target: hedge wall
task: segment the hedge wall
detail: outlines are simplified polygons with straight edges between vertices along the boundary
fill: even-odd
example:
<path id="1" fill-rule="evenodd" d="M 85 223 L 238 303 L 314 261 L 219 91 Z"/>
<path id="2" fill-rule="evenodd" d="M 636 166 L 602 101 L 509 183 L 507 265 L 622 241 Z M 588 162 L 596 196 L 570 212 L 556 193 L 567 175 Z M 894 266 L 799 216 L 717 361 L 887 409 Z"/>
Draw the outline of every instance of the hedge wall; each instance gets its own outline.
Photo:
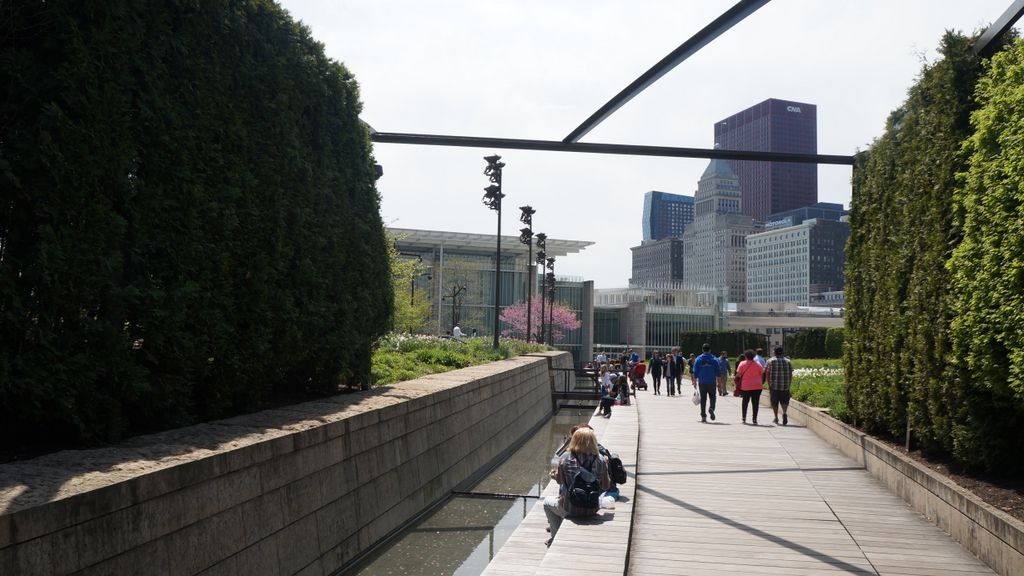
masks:
<path id="1" fill-rule="evenodd" d="M 972 373 L 962 369 L 970 349 L 957 340 L 982 328 L 978 318 L 964 315 L 966 292 L 984 302 L 1002 298 L 999 293 L 964 284 L 964 277 L 981 274 L 986 268 L 975 254 L 964 255 L 959 267 L 951 257 L 967 228 L 964 222 L 980 216 L 965 194 L 956 194 L 958 174 L 968 169 L 963 143 L 972 133 L 971 114 L 978 106 L 974 91 L 985 65 L 970 49 L 974 39 L 948 32 L 940 43 L 942 58 L 924 69 L 903 107 L 891 114 L 884 133 L 856 162 L 851 217 L 852 232 L 847 251 L 845 367 L 847 378 L 847 399 L 853 420 L 867 431 L 903 435 L 908 422 L 922 448 L 953 453 L 961 462 L 993 468 L 1020 466 L 1010 455 L 1022 445 L 1016 440 L 994 438 L 982 423 L 965 420 L 964 413 L 986 412 L 993 403 L 976 394 L 975 389 L 1000 386 L 983 369 Z M 989 223 L 996 229 L 1008 225 L 1005 221 Z M 991 450 L 979 453 L 978 444 L 986 444 Z M 951 332 L 954 317 L 959 328 Z M 988 282 L 983 274 L 973 279 Z M 1020 116 L 1005 120 L 1019 123 Z"/>
<path id="2" fill-rule="evenodd" d="M 703 343 L 709 343 L 713 352 L 717 355 L 725 350 L 731 357 L 743 352 L 744 350 L 762 348 L 768 352 L 768 339 L 766 335 L 740 330 L 732 330 L 730 331 L 707 331 L 683 332 L 680 336 L 680 350 L 686 354 L 694 353 L 700 354 Z"/>
<path id="3" fill-rule="evenodd" d="M 975 465 L 1011 464 L 1022 470 L 1020 457 L 1024 450 L 1024 43 L 1018 42 L 1009 50 L 994 57 L 986 77 L 980 81 L 976 95 L 981 107 L 972 116 L 973 134 L 964 147 L 970 163 L 956 197 L 955 223 L 964 236 L 947 265 L 952 277 L 952 343 L 957 365 L 947 378 L 958 383 L 959 395 L 964 401 L 958 405 L 952 424 L 952 450 L 962 461 Z"/>
<path id="4" fill-rule="evenodd" d="M 67 442 L 108 441 L 130 433 L 183 425 L 256 407 L 270 397 L 335 391 L 340 382 L 364 379 L 369 371 L 371 341 L 389 328 L 392 302 L 384 237 L 368 136 L 359 121 L 358 88 L 346 68 L 328 59 L 307 31 L 270 0 L 181 2 L 86 0 L 71 2 L 18 2 L 3 8 L 0 61 L 0 299 L 0 451 Z"/>

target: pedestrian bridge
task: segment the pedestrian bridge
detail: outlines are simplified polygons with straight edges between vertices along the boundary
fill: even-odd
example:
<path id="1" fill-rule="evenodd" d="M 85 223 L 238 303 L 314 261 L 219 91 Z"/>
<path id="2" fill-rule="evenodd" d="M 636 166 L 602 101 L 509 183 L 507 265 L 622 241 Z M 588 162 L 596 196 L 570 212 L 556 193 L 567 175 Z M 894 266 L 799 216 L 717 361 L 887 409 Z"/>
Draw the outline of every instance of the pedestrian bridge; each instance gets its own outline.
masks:
<path id="1" fill-rule="evenodd" d="M 632 406 L 616 407 L 611 419 L 595 418 L 593 423 L 605 446 L 619 453 L 631 474 L 621 493 L 626 497 L 612 510 L 603 510 L 596 518 L 565 521 L 549 549 L 544 547 L 546 519 L 539 502 L 483 573 L 490 576 L 564 575 L 593 574 L 679 575 L 741 574 L 745 576 L 775 574 L 956 575 L 993 574 L 992 570 L 883 486 L 861 464 L 842 454 L 805 426 L 793 409 L 788 426 L 774 425 L 770 408 L 761 406 L 758 427 L 741 423 L 739 397 L 718 397 L 717 420 L 703 424 L 688 395 L 669 397 L 640 392 Z M 553 483 L 546 493 L 557 493 Z"/>

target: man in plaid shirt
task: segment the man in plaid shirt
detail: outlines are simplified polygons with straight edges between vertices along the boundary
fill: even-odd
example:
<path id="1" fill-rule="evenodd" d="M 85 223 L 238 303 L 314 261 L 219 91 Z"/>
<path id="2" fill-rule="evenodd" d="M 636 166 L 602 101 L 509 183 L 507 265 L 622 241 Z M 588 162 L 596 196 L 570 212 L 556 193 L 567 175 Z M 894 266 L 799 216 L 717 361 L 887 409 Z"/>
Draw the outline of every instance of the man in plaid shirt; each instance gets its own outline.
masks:
<path id="1" fill-rule="evenodd" d="M 774 423 L 779 424 L 778 413 L 779 404 L 782 404 L 782 426 L 788 425 L 787 411 L 790 398 L 790 388 L 792 380 L 793 368 L 791 361 L 783 356 L 783 347 L 775 347 L 774 352 L 774 357 L 767 361 L 764 372 L 764 379 L 769 385 L 771 407 L 775 415 Z"/>

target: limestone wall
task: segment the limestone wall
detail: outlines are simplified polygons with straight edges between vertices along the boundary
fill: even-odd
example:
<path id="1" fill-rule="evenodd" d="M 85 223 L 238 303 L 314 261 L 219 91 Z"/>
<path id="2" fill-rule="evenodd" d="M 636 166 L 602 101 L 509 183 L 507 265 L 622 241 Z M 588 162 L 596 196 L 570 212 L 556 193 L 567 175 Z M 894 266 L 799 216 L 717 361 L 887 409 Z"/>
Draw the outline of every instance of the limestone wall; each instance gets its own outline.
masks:
<path id="1" fill-rule="evenodd" d="M 571 368 L 571 356 L 561 352 L 521 357 L 390 386 L 134 439 L 115 448 L 64 452 L 0 466 L 0 575 L 101 574 L 194 575 L 329 574 L 442 498 L 504 452 L 551 414 L 549 365 Z"/>

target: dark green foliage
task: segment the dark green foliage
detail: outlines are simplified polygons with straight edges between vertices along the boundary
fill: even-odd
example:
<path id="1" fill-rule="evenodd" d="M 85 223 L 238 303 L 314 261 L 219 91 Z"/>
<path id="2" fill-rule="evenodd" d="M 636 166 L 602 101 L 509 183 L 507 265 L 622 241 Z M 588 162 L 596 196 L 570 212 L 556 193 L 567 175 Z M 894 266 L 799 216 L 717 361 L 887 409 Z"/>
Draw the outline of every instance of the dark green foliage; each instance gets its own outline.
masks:
<path id="1" fill-rule="evenodd" d="M 755 350 L 761 348 L 767 350 L 768 343 L 767 335 L 738 330 L 729 331 L 713 331 L 683 332 L 680 336 L 680 350 L 686 354 L 694 353 L 700 354 L 703 343 L 709 343 L 713 352 L 717 355 L 724 350 L 732 357 L 748 349 Z"/>
<path id="2" fill-rule="evenodd" d="M 978 107 L 973 92 L 985 68 L 970 49 L 972 39 L 948 32 L 941 42 L 942 59 L 926 67 L 917 83 L 910 90 L 905 105 L 890 116 L 884 133 L 858 161 L 854 171 L 854 189 L 851 214 L 852 233 L 847 250 L 845 370 L 847 377 L 847 397 L 851 417 L 867 431 L 902 435 L 908 422 L 922 448 L 953 453 L 962 462 L 995 468 L 1009 465 L 1007 446 L 990 434 L 997 429 L 965 420 L 965 414 L 980 408 L 989 422 L 996 420 L 989 410 L 992 402 L 979 397 L 973 389 L 987 384 L 968 382 L 979 377 L 957 369 L 969 349 L 951 340 L 950 324 L 959 313 L 953 309 L 953 292 L 964 293 L 963 278 L 970 276 L 977 280 L 989 267 L 973 253 L 961 260 L 958 275 L 946 268 L 955 247 L 960 244 L 964 218 L 977 209 L 955 194 L 958 173 L 965 171 L 967 156 L 960 151 L 964 142 L 971 134 L 970 115 Z M 1002 297 L 984 282 L 967 290 L 981 302 Z M 977 319 L 961 318 L 962 334 L 973 333 L 983 326 Z M 978 445 L 992 449 L 983 456 Z M 1019 115 L 1007 121 L 1019 122 Z"/>
<path id="3" fill-rule="evenodd" d="M 970 49 L 972 39 L 949 32 L 943 38 L 941 48 L 942 59 L 924 69 L 903 107 L 890 115 L 885 132 L 859 160 L 855 170 L 851 217 L 851 236 L 847 251 L 847 338 L 845 354 L 849 408 L 856 421 L 867 430 L 898 435 L 906 429 L 907 417 L 926 447 L 938 445 L 949 432 L 950 419 L 949 408 L 957 402 L 941 384 L 951 350 L 948 339 L 949 311 L 948 289 L 950 278 L 944 266 L 951 249 L 959 240 L 951 218 L 951 206 L 956 174 L 965 167 L 959 152 L 962 142 L 970 134 L 969 115 L 974 106 L 973 91 L 983 65 Z"/>
<path id="4" fill-rule="evenodd" d="M 5 451 L 57 443 L 107 441 L 128 433 L 178 426 L 255 407 L 271 396 L 335 392 L 339 383 L 368 378 L 371 342 L 389 328 L 392 300 L 386 252 L 367 134 L 358 119 L 358 88 L 343 66 L 327 59 L 310 34 L 270 0 L 181 2 L 83 1 L 13 3 L 0 10 L 0 85 L 5 91 L 0 119 L 0 411 Z"/>
<path id="5" fill-rule="evenodd" d="M 845 339 L 845 329 L 841 327 L 827 329 L 825 340 L 825 358 L 842 358 Z"/>
<path id="6" fill-rule="evenodd" d="M 971 116 L 974 133 L 964 146 L 970 162 L 956 199 L 956 223 L 964 238 L 954 251 L 948 267 L 952 278 L 952 337 L 954 356 L 961 361 L 948 376 L 956 383 L 963 402 L 956 407 L 956 419 L 951 423 L 954 455 L 971 465 L 1024 470 L 1020 457 L 1024 444 L 1024 253 L 1024 90 L 1024 43 L 1017 42 L 1012 49 L 993 57 L 988 75 L 978 84 L 977 97 L 981 107 Z"/>
<path id="7" fill-rule="evenodd" d="M 807 328 L 786 335 L 783 346 L 786 355 L 790 357 L 808 359 L 837 357 L 839 356 L 829 356 L 826 346 L 826 341 L 828 329 L 820 328 Z"/>

